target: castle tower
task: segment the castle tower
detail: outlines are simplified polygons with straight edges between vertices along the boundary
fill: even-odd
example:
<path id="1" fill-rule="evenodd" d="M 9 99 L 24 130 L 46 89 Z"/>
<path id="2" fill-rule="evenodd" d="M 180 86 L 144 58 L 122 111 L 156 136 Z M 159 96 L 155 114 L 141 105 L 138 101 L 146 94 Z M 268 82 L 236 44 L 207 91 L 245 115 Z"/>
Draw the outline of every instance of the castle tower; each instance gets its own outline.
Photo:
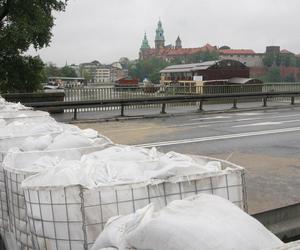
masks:
<path id="1" fill-rule="evenodd" d="M 175 49 L 181 49 L 182 47 L 182 42 L 179 36 L 178 37 L 176 40 L 175 45 Z"/>
<path id="2" fill-rule="evenodd" d="M 156 30 L 155 43 L 155 48 L 157 49 L 164 48 L 165 46 L 164 30 L 163 30 L 161 21 L 159 19 L 158 25 Z"/>
<path id="3" fill-rule="evenodd" d="M 142 42 L 142 44 L 140 50 L 149 49 L 150 48 L 146 33 L 145 31 L 144 36 L 144 38 Z"/>

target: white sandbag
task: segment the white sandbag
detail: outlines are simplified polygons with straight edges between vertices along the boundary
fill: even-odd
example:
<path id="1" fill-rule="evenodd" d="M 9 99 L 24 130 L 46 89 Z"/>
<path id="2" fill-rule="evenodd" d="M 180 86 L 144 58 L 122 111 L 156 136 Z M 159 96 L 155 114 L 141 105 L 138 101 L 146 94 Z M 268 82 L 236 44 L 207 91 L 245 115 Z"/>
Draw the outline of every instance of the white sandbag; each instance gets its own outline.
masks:
<path id="1" fill-rule="evenodd" d="M 89 129 L 83 129 L 82 132 L 85 136 L 91 139 L 96 138 L 98 136 L 98 132 L 96 130 L 88 128 Z"/>
<path id="2" fill-rule="evenodd" d="M 4 111 L 3 112 L 0 108 L 0 118 L 3 119 L 8 122 L 12 122 L 18 120 L 30 120 L 28 119 L 36 120 L 43 117 L 48 117 L 50 116 L 48 112 L 41 111 L 25 110 Z"/>
<path id="3" fill-rule="evenodd" d="M 80 161 L 68 163 L 67 161 L 62 162 L 55 168 L 50 171 L 43 172 L 38 175 L 28 179 L 22 184 L 28 187 L 33 186 L 42 187 L 67 186 L 63 174 L 68 172 L 72 172 L 73 181 L 68 177 L 68 185 L 81 185 L 88 188 L 92 188 L 101 185 L 117 185 L 129 183 L 143 182 L 147 182 L 153 179 L 165 179 L 174 176 L 188 176 L 194 174 L 220 172 L 222 169 L 220 161 L 207 161 L 200 157 L 190 156 L 172 152 L 165 154 L 157 152 L 155 148 L 149 149 L 127 146 L 117 145 L 83 156 Z M 80 180 L 84 180 L 84 182 L 77 182 Z M 61 144 L 65 143 L 64 139 Z M 93 184 L 93 186 L 86 186 Z M 50 145 L 48 149 L 52 147 Z"/>
<path id="4" fill-rule="evenodd" d="M 203 194 L 183 200 L 173 201 L 166 207 L 157 212 L 154 212 L 154 206 L 150 205 L 133 216 L 120 217 L 110 222 L 94 244 L 94 249 L 111 246 L 126 250 L 128 246 L 138 249 L 173 250 L 180 250 L 184 249 L 195 250 L 201 249 L 202 250 L 258 250 L 275 247 L 279 247 L 284 244 L 260 223 L 256 220 L 225 199 L 212 195 Z"/>
<path id="5" fill-rule="evenodd" d="M 12 111 L 25 110 L 29 110 L 32 108 L 28 107 L 27 107 L 21 104 L 20 102 L 16 103 L 8 102 L 4 99 L 2 99 L 0 103 L 0 111 Z"/>
<path id="6" fill-rule="evenodd" d="M 44 150 L 49 146 L 53 139 L 51 135 L 49 134 L 38 137 L 32 137 L 32 136 L 25 138 L 24 142 L 20 145 L 20 149 L 23 151 L 29 151 Z"/>
<path id="7" fill-rule="evenodd" d="M 74 148 L 87 147 L 92 146 L 93 142 L 94 141 L 90 139 L 83 134 L 82 134 L 62 133 L 54 138 L 53 142 L 47 147 L 47 150 L 54 150 L 66 148 Z"/>
<path id="8" fill-rule="evenodd" d="M 5 126 L 6 125 L 6 121 L 2 118 L 0 118 L 0 128 Z"/>
<path id="9" fill-rule="evenodd" d="M 38 120 L 39 121 L 30 119 L 28 120 L 18 120 L 10 123 L 5 126 L 1 127 L 0 134 L 0 140 L 2 139 L 16 137 L 27 136 L 41 134 L 47 134 L 55 132 L 62 132 L 63 130 L 64 125 L 57 123 L 53 118 L 47 117 L 43 117 Z"/>
<path id="10" fill-rule="evenodd" d="M 82 155 L 101 150 L 111 146 L 112 142 L 107 138 L 105 136 L 99 135 L 95 138 L 89 138 L 80 130 L 75 132 L 67 130 L 61 133 L 57 133 L 39 136 L 35 136 L 25 137 L 24 141 L 20 143 L 19 148 L 14 145 L 7 153 L 4 160 L 3 165 L 6 170 L 12 172 L 24 173 L 28 174 L 41 172 L 47 168 L 52 167 L 59 164 L 60 160 L 76 160 L 80 161 Z M 62 143 L 68 138 L 74 140 L 73 142 Z M 65 147 L 56 147 L 59 143 L 61 146 L 64 144 Z M 64 129 L 69 129 L 69 127 L 64 127 Z"/>

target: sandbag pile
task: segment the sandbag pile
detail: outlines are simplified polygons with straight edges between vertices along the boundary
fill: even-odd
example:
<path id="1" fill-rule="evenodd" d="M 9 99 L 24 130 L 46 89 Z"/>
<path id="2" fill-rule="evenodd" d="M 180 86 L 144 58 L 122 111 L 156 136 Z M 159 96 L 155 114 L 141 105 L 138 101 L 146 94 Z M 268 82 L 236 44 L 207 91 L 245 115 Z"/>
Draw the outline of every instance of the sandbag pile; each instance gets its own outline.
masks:
<path id="1" fill-rule="evenodd" d="M 32 249 L 31 238 L 26 216 L 25 202 L 21 185 L 23 179 L 42 170 L 43 169 L 32 169 L 32 163 L 37 159 L 41 157 L 58 156 L 62 158 L 70 159 L 79 158 L 85 153 L 103 149 L 113 143 L 107 138 L 100 135 L 95 131 L 91 129 L 81 130 L 76 126 L 57 123 L 47 112 L 35 111 L 27 108 L 20 104 L 15 104 L 6 102 L 0 99 L 0 152 L 1 156 L 0 169 L 0 233 L 6 244 L 11 249 Z M 6 164 L 2 163 L 7 154 Z M 2 169 L 5 164 L 6 170 Z M 26 171 L 28 167 L 30 171 Z"/>
<path id="2" fill-rule="evenodd" d="M 58 123 L 45 112 L 34 111 L 20 104 L 11 104 L 0 98 L 0 151 L 1 155 L 0 168 L 0 232 L 8 250 L 35 249 L 59 250 L 70 249 L 74 250 L 103 249 L 199 249 L 199 244 L 207 249 L 236 249 L 245 243 L 245 249 L 257 249 L 281 246 L 281 242 L 258 223 L 241 211 L 247 209 L 245 196 L 244 169 L 230 162 L 202 156 L 183 155 L 175 152 L 162 153 L 155 150 L 114 144 L 107 138 L 90 129 L 82 130 L 75 126 Z M 215 240 L 222 230 L 224 236 Z M 246 239 L 241 236 L 245 233 L 250 233 Z M 206 193 L 219 196 L 200 195 Z M 258 241 L 252 245 L 247 241 Z M 234 241 L 233 235 L 239 236 Z"/>
<path id="3" fill-rule="evenodd" d="M 28 178 L 22 182 L 22 188 L 24 192 L 27 208 L 27 215 L 34 244 L 38 249 L 63 249 L 72 247 L 72 249 L 89 249 L 103 229 L 106 222 L 113 216 L 130 214 L 152 202 L 156 204 L 158 208 L 162 208 L 172 201 L 195 195 L 201 192 L 215 193 L 234 202 L 243 208 L 245 204 L 243 188 L 243 169 L 227 162 L 205 157 L 184 155 L 173 152 L 165 154 L 159 152 L 154 149 L 147 149 L 121 145 L 114 145 L 103 150 L 84 155 L 79 160 L 51 159 L 39 159 L 32 165 L 52 165 L 41 172 Z M 65 212 L 72 208 L 72 217 Z M 46 230 L 46 228 L 53 228 L 53 230 Z M 59 234 L 59 238 L 54 236 Z"/>
<path id="4" fill-rule="evenodd" d="M 101 186 L 111 186 L 135 183 L 149 183 L 154 180 L 161 179 L 167 179 L 174 176 L 189 176 L 197 174 L 209 173 L 213 173 L 230 170 L 230 168 L 223 169 L 220 161 L 208 161 L 203 158 L 199 158 L 185 155 L 174 152 L 170 152 L 166 154 L 158 152 L 155 148 L 151 149 L 140 148 L 129 146 L 119 145 L 115 145 L 108 148 L 90 154 L 84 155 L 79 159 L 68 160 L 55 158 L 41 158 L 33 163 L 33 167 L 38 168 L 48 164 L 52 167 L 28 179 L 23 183 L 23 187 L 29 188 L 36 187 L 65 187 L 73 185 L 80 185 L 89 189 Z"/>

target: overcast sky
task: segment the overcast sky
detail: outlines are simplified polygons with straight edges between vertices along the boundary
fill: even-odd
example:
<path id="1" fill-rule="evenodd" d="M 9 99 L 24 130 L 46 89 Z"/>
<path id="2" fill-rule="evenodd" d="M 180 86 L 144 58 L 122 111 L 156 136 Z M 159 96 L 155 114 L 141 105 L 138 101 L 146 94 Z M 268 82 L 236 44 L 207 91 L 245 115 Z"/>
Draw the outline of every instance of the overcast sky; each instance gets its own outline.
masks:
<path id="1" fill-rule="evenodd" d="M 184 47 L 200 47 L 207 43 L 219 46 L 228 45 L 232 48 L 245 48 L 253 49 L 257 52 L 265 52 L 265 45 L 278 45 L 295 53 L 300 53 L 300 37 L 299 33 L 300 15 L 300 0 L 171 0 L 69 0 L 68 5 L 65 12 L 57 13 L 52 41 L 49 47 L 36 52 L 31 49 L 30 54 L 39 54 L 45 62 L 52 62 L 60 66 L 73 63 L 77 64 L 94 60 L 98 60 L 102 63 L 110 63 L 124 56 L 133 59 L 137 59 L 144 32 L 148 35 L 150 46 L 154 47 L 155 30 L 160 17 L 165 33 L 166 44 L 174 43 L 179 34 Z"/>

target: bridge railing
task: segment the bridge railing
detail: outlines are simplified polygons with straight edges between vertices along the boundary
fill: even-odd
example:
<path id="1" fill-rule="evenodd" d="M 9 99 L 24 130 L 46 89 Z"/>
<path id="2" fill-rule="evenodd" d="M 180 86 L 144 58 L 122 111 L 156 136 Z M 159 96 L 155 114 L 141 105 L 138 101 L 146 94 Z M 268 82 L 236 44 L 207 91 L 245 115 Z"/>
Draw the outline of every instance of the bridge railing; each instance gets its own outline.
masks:
<path id="1" fill-rule="evenodd" d="M 257 92 L 284 91 L 300 91 L 300 83 L 276 83 L 254 84 L 244 84 L 221 85 L 189 86 L 182 84 L 184 85 L 170 86 L 164 86 L 156 85 L 158 86 L 140 87 L 103 87 L 97 88 L 83 87 L 79 88 L 65 89 L 65 100 L 68 101 L 99 100 L 118 99 L 128 99 L 146 97 L 166 96 L 170 96 L 186 94 L 212 94 L 241 93 Z"/>
<path id="2" fill-rule="evenodd" d="M 192 95 L 215 94 L 245 93 L 260 92 L 295 91 L 300 91 L 300 83 L 277 83 L 255 84 L 233 85 L 216 85 L 194 86 L 190 84 L 181 83 L 181 85 L 173 86 L 162 86 L 136 87 L 111 87 L 89 88 L 91 87 L 67 89 L 65 91 L 65 101 L 78 101 L 101 100 L 133 99 L 155 97 L 166 97 L 182 95 Z M 120 107 L 98 107 L 81 109 L 77 111 L 108 111 L 117 109 Z M 158 104 L 138 105 L 132 105 L 126 108 L 132 109 L 147 108 L 155 108 L 159 106 Z M 177 103 L 171 103 L 170 106 L 190 106 L 196 104 L 193 102 L 181 102 Z M 270 101 L 289 102 L 289 98 L 283 97 L 270 98 Z M 226 100 L 217 100 L 218 103 L 226 102 Z M 73 111 L 66 109 L 66 112 Z M 257 101 L 257 99 L 253 99 L 251 100 Z M 216 103 L 214 99 L 213 103 Z"/>
<path id="3" fill-rule="evenodd" d="M 198 105 L 199 111 L 202 111 L 204 102 L 224 100 L 234 103 L 232 108 L 237 108 L 237 102 L 240 100 L 246 100 L 255 98 L 257 100 L 261 100 L 265 108 L 267 105 L 267 101 L 271 98 L 289 98 L 291 104 L 294 105 L 295 103 L 295 98 L 300 97 L 300 91 L 283 91 L 277 92 L 273 91 L 269 92 L 263 92 L 255 92 L 220 94 L 188 94 L 184 95 L 164 96 L 148 97 L 112 99 L 102 100 L 71 101 L 51 102 L 29 103 L 25 105 L 31 106 L 38 109 L 47 110 L 56 109 L 58 108 L 66 110 L 70 110 L 74 111 L 74 119 L 77 119 L 77 111 L 86 109 L 95 108 L 118 107 L 121 111 L 121 116 L 124 116 L 124 107 L 154 105 L 161 106 L 161 113 L 166 113 L 166 107 L 167 103 L 169 106 L 175 103 L 192 103 Z"/>

